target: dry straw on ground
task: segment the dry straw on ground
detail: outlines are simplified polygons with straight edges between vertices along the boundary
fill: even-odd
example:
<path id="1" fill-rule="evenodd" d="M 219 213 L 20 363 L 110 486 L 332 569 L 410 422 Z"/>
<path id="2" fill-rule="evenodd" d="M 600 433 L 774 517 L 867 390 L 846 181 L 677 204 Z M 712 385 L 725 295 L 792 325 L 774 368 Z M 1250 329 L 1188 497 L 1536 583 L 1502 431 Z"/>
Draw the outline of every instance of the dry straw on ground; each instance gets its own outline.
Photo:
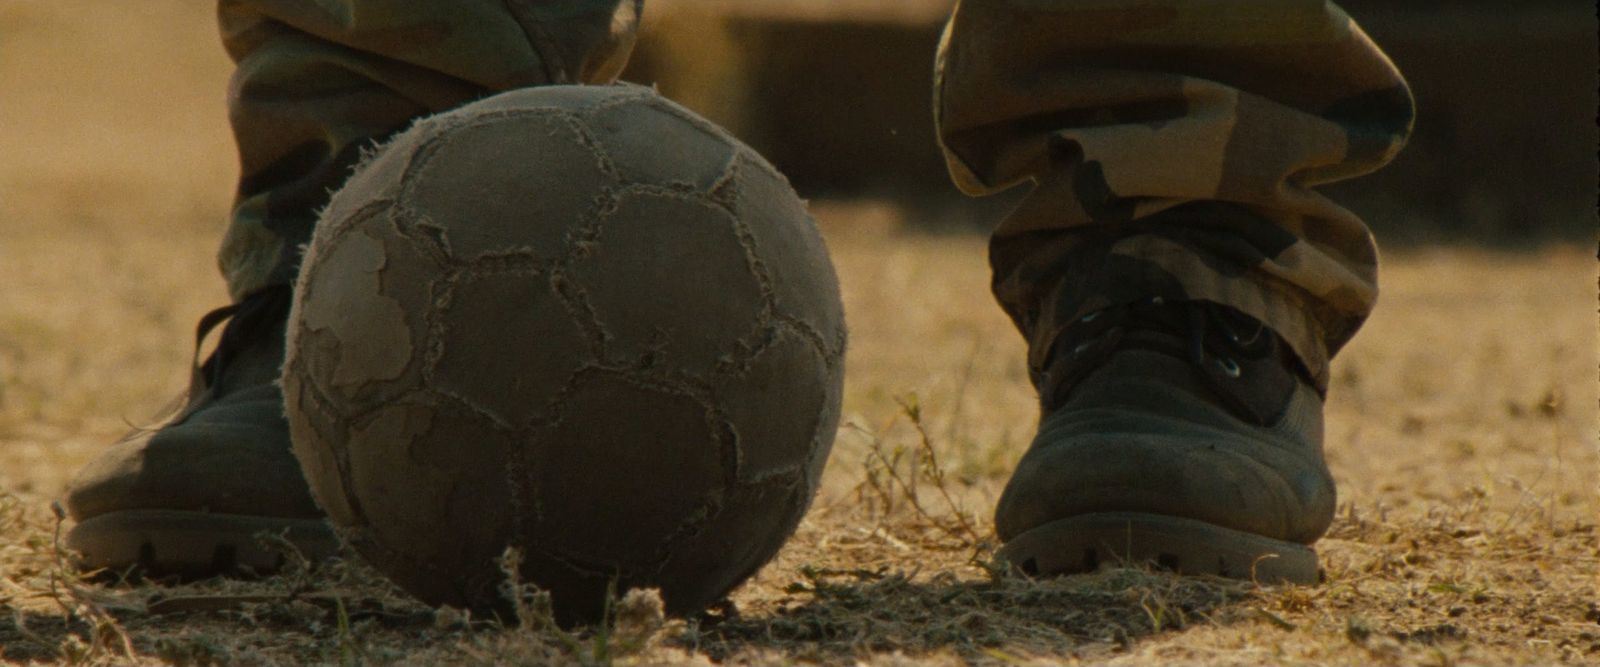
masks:
<path id="1" fill-rule="evenodd" d="M 1173 663 L 1532 664 L 1600 662 L 1600 572 L 1594 264 L 1583 251 L 1556 248 L 1513 255 L 1464 250 L 1410 251 L 1387 258 L 1383 303 L 1366 330 L 1336 363 L 1329 415 L 1329 458 L 1342 493 L 1338 520 L 1320 545 L 1328 581 L 1317 587 L 1274 587 L 1123 569 L 1047 582 L 994 576 L 989 511 L 1036 418 L 1017 337 L 987 298 L 983 239 L 902 233 L 895 210 L 866 203 L 817 206 L 842 276 L 852 331 L 845 423 L 816 508 L 784 551 L 721 610 L 689 621 L 663 619 L 648 593 L 623 597 L 607 627 L 568 634 L 543 623 L 535 595 L 521 621 L 497 623 L 419 607 L 356 561 L 255 582 L 211 582 L 179 587 L 89 583 L 63 568 L 51 502 L 76 468 L 182 388 L 194 318 L 225 299 L 211 262 L 233 172 L 220 101 L 226 66 L 215 49 L 209 15 L 184 0 L 125 3 L 25 0 L 0 9 L 0 286 L 0 660 L 52 664 L 704 664 L 708 663 L 937 664 Z"/>

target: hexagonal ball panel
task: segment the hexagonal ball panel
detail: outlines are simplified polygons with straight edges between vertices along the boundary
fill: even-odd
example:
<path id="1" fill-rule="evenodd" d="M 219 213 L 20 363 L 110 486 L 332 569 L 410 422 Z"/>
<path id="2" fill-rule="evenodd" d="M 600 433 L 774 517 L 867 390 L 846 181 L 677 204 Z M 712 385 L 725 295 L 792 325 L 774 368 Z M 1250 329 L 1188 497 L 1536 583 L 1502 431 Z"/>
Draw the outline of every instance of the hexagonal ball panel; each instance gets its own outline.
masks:
<path id="1" fill-rule="evenodd" d="M 763 309 L 759 285 L 749 266 L 746 251 L 737 236 L 733 220 L 726 211 L 695 196 L 650 192 L 625 193 L 616 211 L 603 220 L 599 239 L 588 255 L 573 262 L 573 284 L 582 291 L 607 336 L 607 355 L 612 359 L 634 360 L 650 356 L 660 365 L 683 373 L 709 372 L 724 357 L 737 351 L 739 339 L 753 332 Z"/>
<path id="2" fill-rule="evenodd" d="M 355 509 L 345 483 L 341 463 L 346 451 L 346 429 L 332 409 L 319 399 L 309 377 L 297 360 L 294 348 L 290 348 L 283 384 L 293 452 L 319 506 L 334 524 L 346 526 L 364 524 L 365 520 Z"/>
<path id="3" fill-rule="evenodd" d="M 431 127 L 416 131 L 403 132 L 365 154 L 364 159 L 358 163 L 347 180 L 332 196 L 327 206 L 320 214 L 317 231 L 325 237 L 342 233 L 344 224 L 360 216 L 364 210 L 377 206 L 387 207 L 399 197 L 404 177 L 417 151 L 436 134 Z"/>
<path id="4" fill-rule="evenodd" d="M 720 382 L 716 393 L 717 403 L 727 414 L 736 435 L 740 455 L 739 478 L 745 481 L 757 480 L 774 474 L 800 471 L 823 442 L 831 442 L 832 438 L 818 438 L 819 425 L 830 408 L 830 399 L 837 399 L 837 384 L 827 361 L 806 338 L 789 328 L 776 328 L 772 333 L 772 341 L 753 358 L 743 373 Z"/>
<path id="5" fill-rule="evenodd" d="M 561 113 L 529 111 L 506 117 L 487 114 L 437 135 L 419 152 L 406 176 L 406 184 L 399 201 L 407 223 L 442 227 L 450 253 L 459 260 L 468 260 L 488 254 L 529 253 L 541 260 L 553 260 L 565 254 L 568 234 L 602 204 L 605 190 L 615 184 L 600 156 L 587 145 L 573 118 Z"/>
<path id="6" fill-rule="evenodd" d="M 512 90 L 482 99 L 464 107 L 435 117 L 451 121 L 459 117 L 470 117 L 498 111 L 558 110 L 581 114 L 602 105 L 623 103 L 629 104 L 636 100 L 659 98 L 659 94 L 651 87 L 627 83 L 617 83 L 605 85 L 553 85 L 537 86 Z"/>
<path id="7" fill-rule="evenodd" d="M 708 193 L 724 175 L 737 148 L 734 142 L 714 127 L 680 112 L 678 107 L 658 97 L 647 104 L 631 103 L 605 105 L 591 112 L 587 119 L 594 137 L 616 168 L 624 182 L 657 185 L 676 185 Z"/>
<path id="8" fill-rule="evenodd" d="M 838 282 L 821 235 L 787 180 L 757 156 L 745 150 L 739 158 L 735 212 L 753 237 L 755 251 L 767 268 L 779 311 L 803 321 L 830 342 L 842 335 L 844 318 Z"/>
<path id="9" fill-rule="evenodd" d="M 556 426 L 540 432 L 527 454 L 534 467 L 530 490 L 537 499 L 543 517 L 525 532 L 531 541 L 546 550 L 583 563 L 617 563 L 641 568 L 655 562 L 673 534 L 696 521 L 724 489 L 724 434 L 719 434 L 704 405 L 687 395 L 643 386 L 612 373 L 587 374 L 562 409 Z"/>
<path id="10" fill-rule="evenodd" d="M 447 308 L 438 316 L 440 356 L 429 372 L 433 386 L 487 412 L 507 426 L 519 427 L 543 416 L 550 402 L 589 358 L 591 345 L 582 328 L 573 320 L 544 274 L 484 271 L 463 276 L 451 289 Z"/>
<path id="11" fill-rule="evenodd" d="M 315 243 L 299 287 L 295 313 L 297 326 L 289 344 L 322 394 L 358 409 L 382 404 L 419 387 L 426 336 L 426 314 L 431 302 L 431 285 L 440 268 L 388 223 L 385 210 L 369 210 L 341 235 Z"/>

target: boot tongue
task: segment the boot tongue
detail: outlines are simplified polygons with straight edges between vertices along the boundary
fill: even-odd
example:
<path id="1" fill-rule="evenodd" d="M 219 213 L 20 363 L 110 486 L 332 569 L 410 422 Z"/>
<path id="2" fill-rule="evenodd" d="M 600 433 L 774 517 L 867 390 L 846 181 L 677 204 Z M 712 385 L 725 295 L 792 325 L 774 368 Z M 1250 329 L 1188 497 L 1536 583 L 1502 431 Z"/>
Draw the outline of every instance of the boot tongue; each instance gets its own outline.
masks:
<path id="1" fill-rule="evenodd" d="M 1168 302 L 1158 298 L 1129 305 L 1117 306 L 1087 315 L 1062 332 L 1051 348 L 1045 369 L 1034 377 L 1046 413 L 1062 406 L 1087 376 L 1104 366 L 1119 351 L 1137 349 L 1152 351 L 1185 361 L 1213 397 L 1241 420 L 1264 427 L 1280 420 L 1292 399 L 1297 383 L 1307 381 L 1295 372 L 1299 363 L 1288 353 L 1275 333 L 1260 322 L 1227 306 L 1201 301 Z"/>
<path id="2" fill-rule="evenodd" d="M 292 292 L 289 285 L 271 287 L 250 294 L 236 304 L 216 310 L 202 318 L 197 334 L 196 350 L 214 327 L 226 319 L 218 344 L 206 361 L 196 366 L 190 389 L 189 413 L 199 405 L 245 388 L 269 384 L 278 380 L 284 355 L 284 339 Z"/>

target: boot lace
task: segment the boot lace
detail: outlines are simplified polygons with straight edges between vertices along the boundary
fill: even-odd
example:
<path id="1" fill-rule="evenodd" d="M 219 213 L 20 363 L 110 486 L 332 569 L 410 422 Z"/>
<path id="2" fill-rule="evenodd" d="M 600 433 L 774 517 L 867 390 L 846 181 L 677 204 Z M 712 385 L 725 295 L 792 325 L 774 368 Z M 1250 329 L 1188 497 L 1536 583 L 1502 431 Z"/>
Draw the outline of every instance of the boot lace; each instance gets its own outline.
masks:
<path id="1" fill-rule="evenodd" d="M 222 381 L 230 367 L 243 351 L 260 343 L 276 334 L 275 328 L 287 319 L 292 292 L 289 285 L 270 287 L 250 294 L 234 304 L 213 310 L 202 317 L 196 327 L 195 355 L 189 388 L 185 395 L 183 408 L 175 412 L 171 423 L 181 422 L 200 407 L 217 397 Z M 204 342 L 216 328 L 224 323 L 217 345 L 202 363 L 198 357 Z"/>
<path id="2" fill-rule="evenodd" d="M 1298 382 L 1310 383 L 1309 374 L 1275 332 L 1261 322 L 1228 306 L 1202 301 L 1169 301 L 1159 297 L 1131 304 L 1116 306 L 1088 313 L 1062 331 L 1047 354 L 1044 366 L 1032 372 L 1046 413 L 1062 406 L 1081 381 L 1105 364 L 1117 351 L 1142 348 L 1187 361 L 1211 391 L 1240 419 L 1262 427 L 1275 423 L 1283 414 Z"/>

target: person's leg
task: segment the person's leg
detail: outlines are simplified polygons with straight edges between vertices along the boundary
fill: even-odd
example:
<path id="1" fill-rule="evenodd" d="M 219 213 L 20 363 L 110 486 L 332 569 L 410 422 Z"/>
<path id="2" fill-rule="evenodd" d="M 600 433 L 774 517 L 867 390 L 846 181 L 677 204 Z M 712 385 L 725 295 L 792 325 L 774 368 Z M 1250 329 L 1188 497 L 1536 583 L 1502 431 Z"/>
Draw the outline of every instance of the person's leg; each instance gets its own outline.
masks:
<path id="1" fill-rule="evenodd" d="M 1030 343 L 1029 366 L 1044 408 L 1039 434 L 999 503 L 996 518 L 1005 557 L 1027 573 L 1071 572 L 1114 558 L 1152 559 L 1183 570 L 1306 581 L 1317 577 L 1311 544 L 1328 528 L 1335 492 L 1321 451 L 1321 407 L 1330 358 L 1360 328 L 1376 299 L 1376 248 L 1359 218 L 1316 192 L 1313 187 L 1373 171 L 1394 157 L 1410 132 L 1414 112 L 1408 88 L 1392 63 L 1337 5 L 1314 0 L 1076 0 L 962 0 L 950 22 L 938 61 L 935 112 L 950 171 L 962 190 L 979 196 L 1031 181 L 1034 190 L 993 233 L 994 294 Z"/>
<path id="2" fill-rule="evenodd" d="M 448 2 L 421 0 L 341 0 L 333 3 L 301 0 L 221 0 L 220 18 L 225 46 L 238 65 L 228 95 L 242 173 L 232 221 L 218 260 L 235 300 L 263 288 L 292 282 L 298 269 L 299 246 L 308 241 L 320 207 L 344 180 L 361 151 L 422 115 L 444 111 L 493 92 L 550 83 L 588 83 L 615 79 L 630 53 L 640 6 L 639 0 L 479 0 Z"/>
<path id="3" fill-rule="evenodd" d="M 205 317 L 199 335 L 228 320 L 213 355 L 195 371 L 188 407 L 162 428 L 123 440 L 79 473 L 64 501 L 76 523 L 66 541 L 92 567 L 126 568 L 137 564 L 152 572 L 197 575 L 274 569 L 279 557 L 254 539 L 260 531 L 283 532 L 310 557 L 324 556 L 336 548 L 291 454 L 278 380 L 291 283 L 298 269 L 300 247 L 309 240 L 319 211 L 366 150 L 423 115 L 446 110 L 496 91 L 552 83 L 587 83 L 614 80 L 630 53 L 641 0 L 465 0 L 443 3 L 420 0 L 220 0 L 219 13 L 224 45 L 237 64 L 228 102 L 242 164 L 237 199 L 219 262 L 235 304 Z"/>

